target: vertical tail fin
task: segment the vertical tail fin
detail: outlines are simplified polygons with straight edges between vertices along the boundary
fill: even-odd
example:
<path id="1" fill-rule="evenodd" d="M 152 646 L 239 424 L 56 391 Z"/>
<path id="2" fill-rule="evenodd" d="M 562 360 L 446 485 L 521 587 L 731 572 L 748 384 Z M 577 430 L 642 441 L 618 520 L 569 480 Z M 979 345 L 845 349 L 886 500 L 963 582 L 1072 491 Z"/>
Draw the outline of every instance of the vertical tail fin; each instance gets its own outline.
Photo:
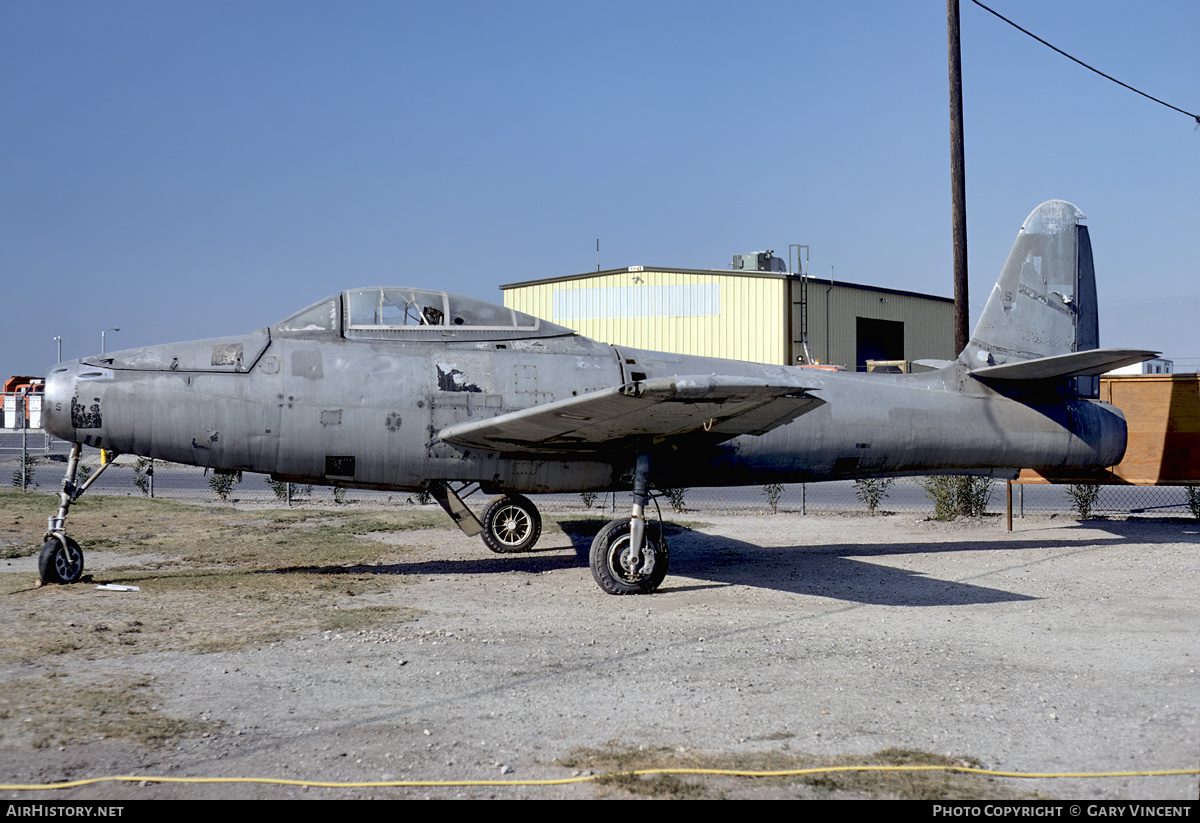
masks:
<path id="1" fill-rule="evenodd" d="M 1090 240 L 1083 213 L 1073 204 L 1054 199 L 1037 207 L 1026 219 L 967 346 L 958 359 L 974 369 L 1094 349 L 1099 346 L 1095 280 Z"/>

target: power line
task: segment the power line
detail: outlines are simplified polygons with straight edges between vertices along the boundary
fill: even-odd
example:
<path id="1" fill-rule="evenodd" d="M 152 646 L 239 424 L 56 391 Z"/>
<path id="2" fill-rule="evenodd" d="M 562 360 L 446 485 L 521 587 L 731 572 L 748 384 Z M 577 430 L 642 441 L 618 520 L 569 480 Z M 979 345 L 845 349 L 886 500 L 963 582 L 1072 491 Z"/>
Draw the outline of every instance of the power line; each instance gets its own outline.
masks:
<path id="1" fill-rule="evenodd" d="M 1122 299 L 1118 298 L 1098 301 L 1101 304 L 1134 303 L 1157 302 L 1173 302 L 1181 300 L 1195 300 L 1200 299 L 1200 296 L 1192 295 L 1174 295 L 1172 296 L 1145 298 L 1136 298 Z"/>
<path id="2" fill-rule="evenodd" d="M 1196 121 L 1197 126 L 1200 130 L 1200 116 L 1179 108 L 1139 90 L 1087 64 L 1053 45 L 995 11 L 977 0 L 972 0 L 976 5 L 1053 50 L 1084 67 L 1105 78 L 1162 105 L 1191 117 Z"/>

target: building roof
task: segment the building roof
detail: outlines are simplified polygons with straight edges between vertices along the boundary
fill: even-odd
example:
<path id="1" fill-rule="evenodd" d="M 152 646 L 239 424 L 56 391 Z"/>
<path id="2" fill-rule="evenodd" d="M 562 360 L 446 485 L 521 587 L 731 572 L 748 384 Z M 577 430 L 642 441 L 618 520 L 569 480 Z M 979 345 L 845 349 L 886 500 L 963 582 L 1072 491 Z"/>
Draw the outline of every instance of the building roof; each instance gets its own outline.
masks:
<path id="1" fill-rule="evenodd" d="M 500 290 L 506 290 L 564 282 L 583 280 L 635 272 L 658 272 L 715 276 L 792 280 L 797 280 L 801 278 L 800 274 L 760 271 L 744 271 L 725 269 L 695 269 L 660 266 L 630 266 L 579 274 L 525 281 L 501 285 Z M 953 303 L 953 298 L 927 294 L 912 291 L 865 285 L 844 281 L 807 276 L 809 284 L 832 285 L 873 292 L 914 297 L 929 300 Z"/>

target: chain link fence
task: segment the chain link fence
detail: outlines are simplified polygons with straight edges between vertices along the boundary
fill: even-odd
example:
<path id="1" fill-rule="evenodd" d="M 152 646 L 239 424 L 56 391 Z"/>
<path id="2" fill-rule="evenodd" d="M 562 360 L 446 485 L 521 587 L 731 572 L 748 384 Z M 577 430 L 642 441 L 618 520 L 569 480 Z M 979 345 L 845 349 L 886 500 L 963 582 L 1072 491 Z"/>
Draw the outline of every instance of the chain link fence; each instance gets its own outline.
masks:
<path id="1" fill-rule="evenodd" d="M 198 504 L 312 505 L 427 505 L 431 502 L 419 494 L 279 483 L 262 474 L 222 475 L 194 467 L 124 455 L 89 488 L 87 495 L 147 496 Z M 673 513 L 750 514 L 780 512 L 803 514 L 869 514 L 873 503 L 875 512 L 934 516 L 937 492 L 930 478 L 899 478 L 892 481 L 832 481 L 819 483 L 678 489 L 659 492 L 657 502 L 665 515 Z M 1039 484 L 1013 484 L 1013 516 L 1065 514 L 1099 516 L 1200 517 L 1200 487 L 1074 486 Z M 30 429 L 24 435 L 26 489 L 53 493 L 60 490 L 71 445 Z M 546 510 L 595 513 L 629 510 L 630 492 L 611 494 L 561 494 L 536 496 L 537 505 Z M 20 489 L 22 481 L 22 432 L 0 432 L 0 481 Z M 983 512 L 995 514 L 1005 512 L 1005 482 L 977 480 L 973 481 Z M 84 476 L 100 469 L 100 451 L 84 447 L 81 469 Z M 467 502 L 478 510 L 479 502 L 473 498 Z"/>

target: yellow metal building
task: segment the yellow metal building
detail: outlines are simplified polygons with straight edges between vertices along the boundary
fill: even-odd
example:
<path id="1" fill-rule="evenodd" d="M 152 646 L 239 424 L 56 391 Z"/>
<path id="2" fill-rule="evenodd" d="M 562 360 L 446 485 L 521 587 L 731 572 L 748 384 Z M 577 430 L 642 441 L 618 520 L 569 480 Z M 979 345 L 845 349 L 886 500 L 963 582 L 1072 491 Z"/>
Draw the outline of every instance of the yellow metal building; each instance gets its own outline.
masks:
<path id="1" fill-rule="evenodd" d="M 953 301 L 946 298 L 777 272 L 685 269 L 647 266 L 625 268 L 503 285 L 505 305 L 573 329 L 586 336 L 616 345 L 759 362 L 796 364 L 803 361 L 805 336 L 814 361 L 863 369 L 867 360 L 911 361 L 921 359 L 953 359 Z"/>

